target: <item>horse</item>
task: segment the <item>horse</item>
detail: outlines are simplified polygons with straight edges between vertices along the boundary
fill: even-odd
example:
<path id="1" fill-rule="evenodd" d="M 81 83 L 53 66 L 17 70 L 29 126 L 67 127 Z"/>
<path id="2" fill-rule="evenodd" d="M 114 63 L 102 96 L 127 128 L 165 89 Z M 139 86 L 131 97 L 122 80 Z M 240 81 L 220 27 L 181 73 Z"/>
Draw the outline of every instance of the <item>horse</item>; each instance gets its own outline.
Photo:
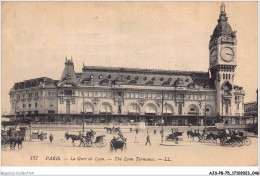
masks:
<path id="1" fill-rule="evenodd" d="M 18 149 L 21 149 L 22 148 L 22 144 L 24 140 L 24 137 L 19 137 L 16 142 L 18 145 Z M 19 146 L 20 146 L 20 147 L 19 148 Z"/>
<path id="2" fill-rule="evenodd" d="M 112 128 L 104 127 L 105 130 L 106 128 L 107 133 L 112 133 L 113 129 Z"/>
<path id="3" fill-rule="evenodd" d="M 81 144 L 84 144 L 83 140 L 83 136 L 79 135 L 71 135 L 67 133 L 65 133 L 65 138 L 68 140 L 70 137 L 72 140 L 72 145 L 75 146 L 75 145 L 74 141 L 79 140 L 80 140 L 80 142 L 79 146 L 81 146 Z"/>
<path id="4" fill-rule="evenodd" d="M 120 128 L 121 127 L 118 127 L 114 129 L 114 133 L 115 133 L 119 132 Z"/>

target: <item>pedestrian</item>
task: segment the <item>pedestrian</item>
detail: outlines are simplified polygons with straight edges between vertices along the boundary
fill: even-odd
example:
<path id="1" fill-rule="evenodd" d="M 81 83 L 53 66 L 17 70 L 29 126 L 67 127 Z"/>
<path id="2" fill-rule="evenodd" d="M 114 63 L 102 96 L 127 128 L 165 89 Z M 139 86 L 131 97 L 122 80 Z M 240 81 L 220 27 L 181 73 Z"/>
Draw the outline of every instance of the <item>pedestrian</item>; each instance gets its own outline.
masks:
<path id="1" fill-rule="evenodd" d="M 147 140 L 145 145 L 147 145 L 147 143 L 149 143 L 151 147 L 151 143 L 149 134 L 147 134 L 147 139 L 146 137 Z"/>
<path id="2" fill-rule="evenodd" d="M 54 138 L 52 134 L 50 134 L 49 138 L 51 144 Z"/>
<path id="3" fill-rule="evenodd" d="M 136 134 L 138 134 L 138 129 L 136 127 Z"/>
<path id="4" fill-rule="evenodd" d="M 138 143 L 136 134 L 135 137 L 134 143 Z"/>
<path id="5" fill-rule="evenodd" d="M 156 129 L 154 129 L 154 135 L 156 135 Z"/>
<path id="6" fill-rule="evenodd" d="M 132 128 L 130 128 L 130 134 L 132 132 Z"/>

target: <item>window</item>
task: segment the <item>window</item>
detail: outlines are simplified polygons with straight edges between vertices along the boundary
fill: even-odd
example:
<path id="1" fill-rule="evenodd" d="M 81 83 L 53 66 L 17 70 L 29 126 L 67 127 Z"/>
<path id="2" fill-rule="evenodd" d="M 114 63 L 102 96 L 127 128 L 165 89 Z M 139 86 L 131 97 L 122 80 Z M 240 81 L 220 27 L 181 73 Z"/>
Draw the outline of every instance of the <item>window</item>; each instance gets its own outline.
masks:
<path id="1" fill-rule="evenodd" d="M 37 107 L 37 102 L 35 102 L 35 107 Z"/>
<path id="2" fill-rule="evenodd" d="M 225 74 L 223 74 L 223 79 L 225 79 Z"/>
<path id="3" fill-rule="evenodd" d="M 229 75 L 229 80 L 230 78 L 230 73 Z"/>
<path id="4" fill-rule="evenodd" d="M 29 109 L 31 106 L 31 104 L 29 104 Z"/>
<path id="5" fill-rule="evenodd" d="M 23 104 L 23 108 L 27 107 L 26 106 L 26 104 Z"/>
<path id="6" fill-rule="evenodd" d="M 60 104 L 64 104 L 64 102 L 63 98 L 60 98 Z"/>
<path id="7" fill-rule="evenodd" d="M 65 95 L 72 95 L 72 90 L 64 90 Z M 50 92 L 48 92 L 49 96 L 52 96 L 52 92 L 48 91 Z"/>
<path id="8" fill-rule="evenodd" d="M 35 92 L 35 97 L 38 97 L 38 92 Z"/>
<path id="9" fill-rule="evenodd" d="M 22 97 L 25 98 L 25 94 L 22 94 Z"/>
<path id="10" fill-rule="evenodd" d="M 20 95 L 17 95 L 17 99 L 20 99 Z"/>
<path id="11" fill-rule="evenodd" d="M 239 104 L 236 104 L 236 109 L 239 110 Z"/>
<path id="12" fill-rule="evenodd" d="M 32 96 L 32 93 L 29 93 L 29 98 L 33 97 Z"/>

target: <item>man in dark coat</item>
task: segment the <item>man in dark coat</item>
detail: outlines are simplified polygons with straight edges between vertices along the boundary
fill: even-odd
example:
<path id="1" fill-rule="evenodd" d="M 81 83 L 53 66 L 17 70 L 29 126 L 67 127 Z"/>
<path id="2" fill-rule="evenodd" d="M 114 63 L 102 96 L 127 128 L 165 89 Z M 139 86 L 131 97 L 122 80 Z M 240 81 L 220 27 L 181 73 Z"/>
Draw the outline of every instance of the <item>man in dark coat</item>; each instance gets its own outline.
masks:
<path id="1" fill-rule="evenodd" d="M 146 145 L 147 145 L 148 142 L 151 146 L 151 144 L 150 137 L 148 133 L 147 136 L 146 140 L 147 139 L 145 146 Z"/>

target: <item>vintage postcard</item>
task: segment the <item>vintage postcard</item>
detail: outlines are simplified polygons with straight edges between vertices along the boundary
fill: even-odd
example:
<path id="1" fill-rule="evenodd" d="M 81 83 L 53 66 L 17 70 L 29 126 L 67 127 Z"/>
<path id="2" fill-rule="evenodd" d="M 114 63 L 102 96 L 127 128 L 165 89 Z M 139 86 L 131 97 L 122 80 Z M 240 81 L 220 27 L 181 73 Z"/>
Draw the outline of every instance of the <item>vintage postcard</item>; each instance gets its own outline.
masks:
<path id="1" fill-rule="evenodd" d="M 258 160 L 258 6 L 257 2 L 218 2 L 2 2 L 2 43 L 1 141 L 1 162 L 3 166 L 258 166 Z"/>

